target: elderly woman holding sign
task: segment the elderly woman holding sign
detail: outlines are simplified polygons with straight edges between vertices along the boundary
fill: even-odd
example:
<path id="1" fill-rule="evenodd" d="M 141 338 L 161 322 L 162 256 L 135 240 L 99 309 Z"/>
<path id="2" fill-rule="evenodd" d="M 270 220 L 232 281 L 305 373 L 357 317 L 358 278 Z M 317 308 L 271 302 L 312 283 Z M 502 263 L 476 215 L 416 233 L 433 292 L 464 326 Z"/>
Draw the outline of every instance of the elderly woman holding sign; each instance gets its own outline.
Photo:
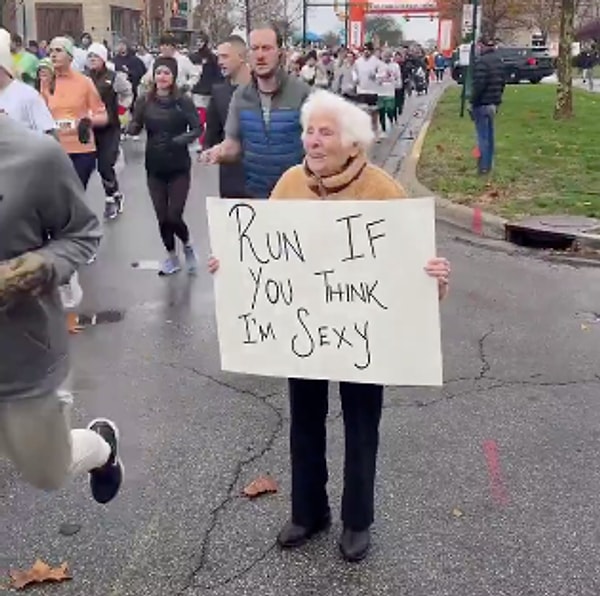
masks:
<path id="1" fill-rule="evenodd" d="M 304 163 L 287 171 L 276 185 L 270 198 L 277 200 L 295 199 L 324 200 L 378 200 L 405 198 L 404 189 L 384 171 L 368 162 L 367 151 L 374 139 L 369 116 L 357 106 L 329 92 L 319 90 L 312 93 L 302 108 L 303 139 L 306 156 Z M 291 518 L 279 533 L 278 544 L 285 548 L 300 547 L 316 534 L 328 528 L 332 521 L 326 488 L 328 477 L 326 458 L 326 419 L 328 411 L 328 380 L 289 379 L 289 389 L 291 420 L 290 440 L 292 477 L 292 505 Z M 370 528 L 374 518 L 374 486 L 383 394 L 382 385 L 347 382 L 341 382 L 340 389 L 345 435 L 344 489 L 342 503 L 343 531 L 340 542 L 341 553 L 348 562 L 360 561 L 366 556 L 370 543 Z M 440 299 L 447 294 L 450 269 L 448 262 L 442 258 L 434 258 L 425 264 L 424 273 L 437 279 Z M 219 261 L 213 257 L 209 261 L 209 270 L 212 274 L 218 269 Z"/>

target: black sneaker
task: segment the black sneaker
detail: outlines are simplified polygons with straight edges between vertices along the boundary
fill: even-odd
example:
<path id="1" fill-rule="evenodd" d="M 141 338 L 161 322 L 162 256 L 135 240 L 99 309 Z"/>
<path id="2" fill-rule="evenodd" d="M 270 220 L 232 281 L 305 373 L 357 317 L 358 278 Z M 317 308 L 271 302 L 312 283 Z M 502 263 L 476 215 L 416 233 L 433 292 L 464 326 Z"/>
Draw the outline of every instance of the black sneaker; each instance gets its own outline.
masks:
<path id="1" fill-rule="evenodd" d="M 111 449 L 111 453 L 107 462 L 102 467 L 95 469 L 90 472 L 90 486 L 93 497 L 98 503 L 105 504 L 111 501 L 117 494 L 121 486 L 124 474 L 124 468 L 118 454 L 119 431 L 115 424 L 109 419 L 99 418 L 92 421 L 87 428 L 97 433 L 107 442 Z"/>
<path id="2" fill-rule="evenodd" d="M 105 202 L 104 217 L 107 220 L 114 220 L 118 215 L 118 209 L 116 201 L 114 199 L 110 199 Z"/>
<path id="3" fill-rule="evenodd" d="M 114 194 L 113 198 L 116 205 L 117 212 L 118 214 L 122 214 L 124 210 L 124 197 L 122 193 L 118 192 Z"/>

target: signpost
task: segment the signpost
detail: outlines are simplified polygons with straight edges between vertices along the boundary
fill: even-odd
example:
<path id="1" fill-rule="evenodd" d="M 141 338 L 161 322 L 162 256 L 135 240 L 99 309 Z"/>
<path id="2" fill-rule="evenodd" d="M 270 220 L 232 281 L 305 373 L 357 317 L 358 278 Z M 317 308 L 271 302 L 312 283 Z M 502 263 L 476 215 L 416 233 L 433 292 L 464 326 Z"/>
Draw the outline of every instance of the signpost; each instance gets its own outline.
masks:
<path id="1" fill-rule="evenodd" d="M 473 7 L 470 9 L 463 10 L 463 28 L 465 25 L 465 12 L 467 15 L 467 24 L 471 26 L 471 34 L 469 58 L 469 63 L 465 70 L 466 74 L 463 78 L 463 83 L 461 96 L 460 117 L 464 117 L 466 101 L 470 96 L 474 63 L 475 61 L 477 37 L 479 33 L 479 25 L 481 17 L 479 13 L 479 0 L 473 0 L 472 5 L 465 5 L 464 9 L 468 6 Z"/>

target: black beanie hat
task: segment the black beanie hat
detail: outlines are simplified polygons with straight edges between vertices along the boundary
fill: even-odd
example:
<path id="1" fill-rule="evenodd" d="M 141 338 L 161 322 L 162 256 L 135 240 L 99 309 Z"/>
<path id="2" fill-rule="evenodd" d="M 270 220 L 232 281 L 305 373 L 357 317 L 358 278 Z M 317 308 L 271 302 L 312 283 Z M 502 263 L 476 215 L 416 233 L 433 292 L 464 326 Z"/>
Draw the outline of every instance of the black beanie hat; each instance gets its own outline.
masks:
<path id="1" fill-rule="evenodd" d="M 178 73 L 178 64 L 175 58 L 163 56 L 160 56 L 155 59 L 153 66 L 153 74 L 157 73 L 156 72 L 157 68 L 163 66 L 169 69 L 172 73 L 175 80 L 177 79 Z"/>

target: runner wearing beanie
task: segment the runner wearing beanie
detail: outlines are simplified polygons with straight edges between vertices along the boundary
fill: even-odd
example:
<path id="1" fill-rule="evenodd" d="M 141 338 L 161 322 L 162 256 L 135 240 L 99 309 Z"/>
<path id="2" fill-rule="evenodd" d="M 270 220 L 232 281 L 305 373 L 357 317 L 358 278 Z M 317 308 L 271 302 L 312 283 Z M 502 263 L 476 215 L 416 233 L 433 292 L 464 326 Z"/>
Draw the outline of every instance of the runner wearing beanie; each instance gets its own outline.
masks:
<path id="1" fill-rule="evenodd" d="M 135 106 L 133 117 L 128 129 L 129 134 L 138 135 L 145 126 L 147 133 L 145 164 L 149 192 L 155 209 L 160 234 L 168 256 L 159 270 L 159 275 L 170 275 L 179 272 L 181 267 L 175 244 L 176 236 L 183 243 L 184 253 L 189 274 L 197 270 L 197 259 L 183 215 L 191 183 L 191 160 L 188 146 L 200 137 L 202 129 L 197 111 L 191 98 L 177 89 L 178 63 L 175 58 L 159 56 L 153 64 L 153 83 L 147 95 L 139 98 Z"/>
<path id="2" fill-rule="evenodd" d="M 114 219 L 123 212 L 124 204 L 124 199 L 120 190 L 115 170 L 115 165 L 119 155 L 120 148 L 121 128 L 119 116 L 119 105 L 129 109 L 133 101 L 133 93 L 131 84 L 124 72 L 117 72 L 107 67 L 108 52 L 105 46 L 99 43 L 92 43 L 88 50 L 88 68 L 87 73 L 94 83 L 106 109 L 108 121 L 104 126 L 94 126 L 94 133 L 96 142 L 98 169 L 106 195 L 104 217 L 110 220 Z"/>

